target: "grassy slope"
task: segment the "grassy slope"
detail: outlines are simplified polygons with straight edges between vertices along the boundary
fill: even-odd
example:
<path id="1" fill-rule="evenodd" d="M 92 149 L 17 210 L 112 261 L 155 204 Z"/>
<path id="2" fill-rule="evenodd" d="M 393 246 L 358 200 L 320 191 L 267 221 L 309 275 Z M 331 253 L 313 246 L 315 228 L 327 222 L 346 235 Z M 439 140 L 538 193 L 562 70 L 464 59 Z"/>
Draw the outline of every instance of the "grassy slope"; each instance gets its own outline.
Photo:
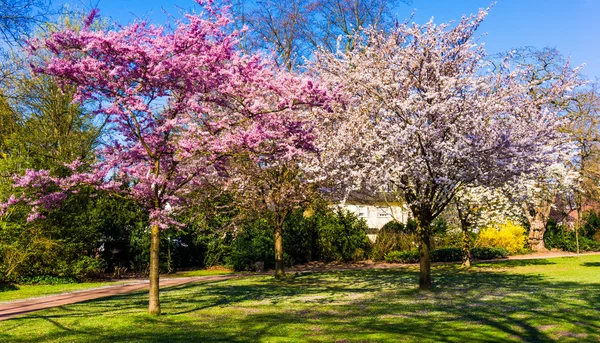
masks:
<path id="1" fill-rule="evenodd" d="M 510 261 L 480 264 L 468 271 L 461 271 L 457 265 L 442 265 L 434 267 L 435 293 L 417 292 L 415 285 L 417 278 L 416 269 L 350 271 L 296 276 L 285 282 L 277 282 L 269 277 L 254 277 L 211 283 L 187 285 L 167 289 L 162 292 L 163 316 L 156 318 L 145 314 L 146 296 L 144 292 L 56 308 L 0 322 L 0 341 L 15 342 L 124 342 L 290 342 L 297 341 L 332 342 L 336 341 L 387 342 L 409 341 L 420 342 L 524 342 L 596 342 L 600 340 L 600 255 L 544 260 Z"/>

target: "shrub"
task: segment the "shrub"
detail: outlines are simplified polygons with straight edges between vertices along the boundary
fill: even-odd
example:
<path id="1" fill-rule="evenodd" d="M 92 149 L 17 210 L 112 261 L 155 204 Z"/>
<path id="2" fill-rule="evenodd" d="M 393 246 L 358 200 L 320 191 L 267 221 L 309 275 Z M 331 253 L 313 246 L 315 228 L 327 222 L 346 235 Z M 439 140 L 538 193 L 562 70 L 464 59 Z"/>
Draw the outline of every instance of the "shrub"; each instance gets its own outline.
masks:
<path id="1" fill-rule="evenodd" d="M 473 258 L 479 260 L 494 259 L 505 258 L 509 255 L 508 251 L 504 248 L 500 247 L 473 247 L 470 252 Z"/>
<path id="2" fill-rule="evenodd" d="M 326 206 L 320 206 L 309 219 L 303 216 L 304 209 L 299 209 L 290 214 L 284 223 L 283 238 L 284 262 L 288 266 L 313 260 L 328 261 L 356 261 L 366 259 L 370 253 L 371 245 L 367 235 L 367 223 L 349 211 L 335 211 Z M 254 270 L 256 261 L 265 261 L 265 268 L 272 268 L 274 264 L 274 254 L 273 229 L 268 220 L 263 218 L 247 222 L 240 231 L 232 238 L 223 261 L 235 270 Z"/>
<path id="3" fill-rule="evenodd" d="M 100 258 L 94 258 L 87 256 L 82 256 L 74 265 L 73 270 L 73 274 L 81 278 L 87 278 L 99 275 L 104 272 L 105 268 L 105 262 Z"/>
<path id="4" fill-rule="evenodd" d="M 463 245 L 463 231 L 454 229 L 456 230 L 450 230 L 445 233 L 438 235 L 433 236 L 432 248 L 436 249 L 447 248 L 461 248 Z M 469 233 L 471 243 L 475 240 L 476 236 L 474 233 L 470 232 Z"/>
<path id="5" fill-rule="evenodd" d="M 564 251 L 575 252 L 577 251 L 577 241 L 576 234 L 573 230 L 568 230 L 562 225 L 558 225 L 555 221 L 551 220 L 547 222 L 547 228 L 544 237 L 545 246 L 549 249 L 559 249 Z M 588 231 L 584 230 L 580 230 L 579 243 L 579 251 L 600 251 L 600 243 L 593 238 L 581 234 L 596 234 L 592 231 Z"/>
<path id="6" fill-rule="evenodd" d="M 260 261 L 265 262 L 265 268 L 272 268 L 274 265 L 274 244 L 273 231 L 270 227 L 265 219 L 260 219 L 246 225 L 236 236 L 233 240 L 230 253 L 225 262 L 237 271 L 243 270 L 252 271 L 255 267 L 255 262 Z"/>
<path id="7" fill-rule="evenodd" d="M 397 251 L 391 251 L 386 254 L 384 258 L 387 263 L 419 263 L 419 253 L 417 250 L 401 251 L 395 250 Z"/>
<path id="8" fill-rule="evenodd" d="M 592 211 L 585 211 L 582 217 L 583 221 L 579 231 L 580 236 L 586 237 L 591 239 L 598 240 L 597 238 L 600 238 L 600 213 Z"/>
<path id="9" fill-rule="evenodd" d="M 18 279 L 18 283 L 24 285 L 56 285 L 76 283 L 79 281 L 73 277 L 55 276 L 38 275 L 34 276 L 22 276 Z"/>
<path id="10" fill-rule="evenodd" d="M 509 221 L 496 227 L 489 227 L 485 228 L 479 232 L 475 245 L 477 247 L 501 247 L 506 249 L 509 254 L 516 254 L 525 252 L 525 245 L 527 241 L 527 238 L 525 234 L 525 228 L 522 226 Z"/>
<path id="11" fill-rule="evenodd" d="M 384 260 L 387 254 L 393 251 L 407 251 L 415 249 L 416 235 L 415 236 L 416 225 L 412 224 L 415 222 L 409 220 L 409 222 L 405 225 L 401 223 L 393 221 L 386 223 L 378 233 L 375 243 L 373 245 L 371 252 L 371 259 L 378 261 Z"/>
<path id="12" fill-rule="evenodd" d="M 455 248 L 449 247 L 451 248 L 444 248 L 431 251 L 431 262 L 455 262 L 462 260 L 461 248 Z"/>
<path id="13" fill-rule="evenodd" d="M 329 210 L 316 214 L 319 217 L 315 217 L 318 236 L 318 256 L 321 261 L 354 261 L 361 260 L 366 258 L 371 247 L 367 234 L 368 227 L 365 221 L 357 217 L 354 213 L 343 210 L 334 211 Z"/>
<path id="14" fill-rule="evenodd" d="M 283 239 L 284 253 L 287 257 L 286 264 L 291 265 L 305 263 L 316 257 L 317 251 L 316 241 L 318 236 L 317 228 L 318 229 L 314 223 L 304 216 L 304 209 L 298 209 L 289 215 L 284 222 Z"/>

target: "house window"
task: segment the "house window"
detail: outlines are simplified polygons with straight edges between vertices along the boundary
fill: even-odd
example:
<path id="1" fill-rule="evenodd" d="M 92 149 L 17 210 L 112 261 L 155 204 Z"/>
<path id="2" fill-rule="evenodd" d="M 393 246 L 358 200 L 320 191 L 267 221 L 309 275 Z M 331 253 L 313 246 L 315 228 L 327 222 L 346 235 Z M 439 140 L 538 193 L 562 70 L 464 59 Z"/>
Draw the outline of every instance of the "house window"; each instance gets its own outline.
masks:
<path id="1" fill-rule="evenodd" d="M 378 207 L 377 210 L 377 217 L 384 218 L 391 217 L 391 213 L 389 208 L 382 207 Z"/>
<path id="2" fill-rule="evenodd" d="M 368 217 L 368 213 L 367 208 L 366 206 L 357 206 L 357 213 L 358 217 L 363 218 L 364 218 Z"/>

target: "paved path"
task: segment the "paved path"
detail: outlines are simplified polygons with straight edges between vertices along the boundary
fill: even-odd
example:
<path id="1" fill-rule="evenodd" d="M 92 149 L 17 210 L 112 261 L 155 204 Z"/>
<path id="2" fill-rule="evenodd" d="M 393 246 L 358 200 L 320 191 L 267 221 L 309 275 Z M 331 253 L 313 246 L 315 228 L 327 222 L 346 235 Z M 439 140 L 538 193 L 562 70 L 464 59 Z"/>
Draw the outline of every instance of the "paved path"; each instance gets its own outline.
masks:
<path id="1" fill-rule="evenodd" d="M 0 321 L 31 312 L 44 309 L 105 297 L 119 295 L 131 292 L 147 289 L 149 285 L 148 281 L 144 280 L 120 285 L 97 288 L 61 294 L 23 300 L 0 304 Z M 231 274 L 226 275 L 205 276 L 181 278 L 161 279 L 160 284 L 161 288 L 186 284 L 196 282 L 205 282 L 225 280 L 237 277 L 240 275 Z"/>

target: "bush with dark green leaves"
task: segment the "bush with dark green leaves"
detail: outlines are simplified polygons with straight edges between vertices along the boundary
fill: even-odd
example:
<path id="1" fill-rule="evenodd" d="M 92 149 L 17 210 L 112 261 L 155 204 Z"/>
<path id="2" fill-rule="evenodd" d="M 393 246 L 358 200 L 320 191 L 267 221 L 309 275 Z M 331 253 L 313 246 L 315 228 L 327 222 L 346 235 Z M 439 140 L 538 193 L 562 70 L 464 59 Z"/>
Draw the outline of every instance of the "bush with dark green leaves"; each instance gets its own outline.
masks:
<path id="1" fill-rule="evenodd" d="M 370 242 L 367 236 L 368 227 L 365 221 L 357 217 L 354 213 L 343 210 L 330 211 L 324 211 L 316 212 L 312 219 L 316 226 L 317 233 L 318 259 L 322 261 L 340 261 L 345 262 L 362 260 L 367 258 L 370 248 Z"/>
<path id="2" fill-rule="evenodd" d="M 600 213 L 593 211 L 585 211 L 582 217 L 582 224 L 579 230 L 579 234 L 582 236 L 596 241 L 600 241 Z"/>
<path id="3" fill-rule="evenodd" d="M 457 262 L 462 260 L 461 248 L 455 248 L 449 247 L 451 248 L 445 248 L 433 250 L 431 252 L 431 262 Z"/>
<path id="4" fill-rule="evenodd" d="M 12 208 L 10 216 L 5 217 L 0 225 L 0 277 L 5 281 L 17 282 L 21 277 L 34 277 L 39 276 L 84 278 L 96 275 L 104 271 L 105 262 L 101 253 L 103 242 L 107 242 L 107 236 L 100 226 L 96 225 L 100 216 L 107 216 L 111 214 L 94 212 L 94 208 L 98 201 L 98 197 L 90 197 L 88 190 L 82 188 L 80 193 L 69 195 L 60 208 L 46 213 L 46 219 L 32 222 L 27 222 L 26 218 L 29 208 L 16 206 Z"/>
<path id="5" fill-rule="evenodd" d="M 232 242 L 230 254 L 225 260 L 227 265 L 231 266 L 235 270 L 243 271 L 246 270 L 254 270 L 256 262 L 264 262 L 266 268 L 270 268 L 274 267 L 274 244 L 273 231 L 266 219 L 259 219 L 245 225 L 235 236 Z"/>
<path id="6" fill-rule="evenodd" d="M 600 251 L 600 241 L 598 241 L 598 232 L 600 232 L 597 225 L 600 225 L 600 220 L 595 212 L 586 212 L 583 217 L 584 221 L 579 230 L 579 238 L 574 230 L 569 230 L 563 225 L 558 224 L 555 220 L 551 219 L 547 222 L 546 231 L 544 237 L 544 242 L 547 249 L 559 249 L 564 251 L 575 252 L 577 251 L 577 245 L 579 242 L 579 251 Z"/>
<path id="7" fill-rule="evenodd" d="M 76 283 L 79 281 L 74 277 L 70 277 L 50 276 L 42 275 L 40 276 L 23 276 L 18 279 L 16 283 L 23 285 L 56 285 Z"/>
<path id="8" fill-rule="evenodd" d="M 284 262 L 287 266 L 315 260 L 330 262 L 335 261 L 347 262 L 361 260 L 367 258 L 370 248 L 370 242 L 367 236 L 367 226 L 364 220 L 359 219 L 356 215 L 347 211 L 338 211 L 325 206 L 319 206 L 309 218 L 304 215 L 304 209 L 299 209 L 290 214 L 284 223 L 283 238 Z M 236 270 L 254 270 L 256 262 L 264 262 L 266 268 L 274 268 L 274 247 L 273 228 L 266 218 L 260 218 L 246 223 L 232 239 L 229 251 L 223 261 Z"/>
<path id="9" fill-rule="evenodd" d="M 375 261 L 380 261 L 385 259 L 385 255 L 393 251 L 407 251 L 415 249 L 417 240 L 416 233 L 416 222 L 410 218 L 406 225 L 396 221 L 391 221 L 385 224 L 378 232 L 376 240 L 372 246 L 371 255 L 371 259 Z"/>
<path id="10" fill-rule="evenodd" d="M 401 251 L 395 250 L 396 251 L 391 251 L 387 253 L 384 257 L 385 262 L 390 263 L 407 263 L 405 264 L 414 263 L 419 263 L 419 252 L 416 250 Z"/>
<path id="11" fill-rule="evenodd" d="M 474 259 L 481 260 L 496 259 L 505 258 L 509 255 L 508 251 L 504 248 L 500 247 L 475 247 L 471 249 L 471 255 Z"/>

